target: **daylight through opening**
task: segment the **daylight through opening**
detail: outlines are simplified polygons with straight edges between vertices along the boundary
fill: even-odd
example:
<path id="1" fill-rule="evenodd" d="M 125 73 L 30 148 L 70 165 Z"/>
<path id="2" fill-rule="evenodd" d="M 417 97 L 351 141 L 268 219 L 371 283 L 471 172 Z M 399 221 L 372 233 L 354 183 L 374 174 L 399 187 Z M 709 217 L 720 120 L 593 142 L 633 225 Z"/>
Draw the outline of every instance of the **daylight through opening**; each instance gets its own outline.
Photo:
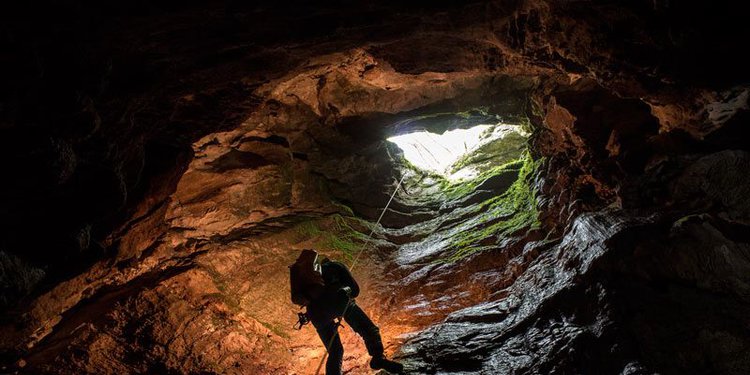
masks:
<path id="1" fill-rule="evenodd" d="M 437 174 L 451 181 L 457 181 L 476 177 L 489 163 L 497 165 L 498 161 L 502 163 L 518 159 L 525 148 L 525 141 L 527 136 L 520 125 L 499 124 L 481 124 L 465 129 L 455 129 L 446 131 L 442 134 L 438 134 L 427 131 L 419 131 L 391 137 L 387 140 L 397 145 L 403 152 L 404 159 L 413 166 L 421 170 Z"/>

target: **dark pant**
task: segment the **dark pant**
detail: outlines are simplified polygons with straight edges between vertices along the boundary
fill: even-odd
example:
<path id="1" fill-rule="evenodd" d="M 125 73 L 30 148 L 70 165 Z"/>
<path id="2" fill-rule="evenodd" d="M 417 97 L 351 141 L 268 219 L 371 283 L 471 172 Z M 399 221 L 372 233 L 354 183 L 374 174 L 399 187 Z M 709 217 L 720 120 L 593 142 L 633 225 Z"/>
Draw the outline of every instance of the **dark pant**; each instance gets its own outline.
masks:
<path id="1" fill-rule="evenodd" d="M 369 354 L 373 357 L 382 357 L 384 349 L 378 327 L 372 322 L 363 310 L 352 301 L 349 307 L 346 311 L 343 317 L 347 324 L 359 335 L 363 338 Z M 332 318 L 323 320 L 315 319 L 312 320 L 313 325 L 316 329 L 324 345 L 328 346 L 330 344 L 328 351 L 328 358 L 326 364 L 326 375 L 340 375 L 344 351 L 338 332 L 336 322 Z"/>

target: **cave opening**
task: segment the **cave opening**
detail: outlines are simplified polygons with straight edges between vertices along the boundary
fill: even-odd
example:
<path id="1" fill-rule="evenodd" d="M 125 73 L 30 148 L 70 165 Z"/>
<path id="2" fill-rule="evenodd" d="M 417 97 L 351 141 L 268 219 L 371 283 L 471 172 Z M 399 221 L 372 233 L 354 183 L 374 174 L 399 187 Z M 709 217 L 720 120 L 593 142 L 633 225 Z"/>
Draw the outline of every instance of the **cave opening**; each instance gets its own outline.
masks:
<path id="1" fill-rule="evenodd" d="M 368 2 L 367 7 L 347 1 L 323 7 L 278 1 L 251 7 L 220 2 L 186 2 L 165 7 L 81 7 L 78 0 L 28 10 L 29 20 L 10 14 L 2 64 L 7 77 L 0 100 L 0 154 L 5 177 L 0 192 L 0 372 L 24 374 L 312 374 L 325 351 L 314 329 L 293 330 L 299 308 L 290 301 L 288 267 L 304 248 L 349 264 L 362 252 L 354 273 L 363 291 L 356 301 L 379 326 L 387 354 L 405 362 L 410 373 L 565 374 L 748 374 L 750 360 L 750 313 L 750 250 L 746 233 L 750 222 L 748 72 L 741 56 L 747 36 L 729 31 L 744 13 L 723 5 L 696 6 L 682 2 L 567 2 L 535 1 Z M 372 374 L 366 347 L 351 329 L 342 329 L 346 374 Z M 66 8 L 53 17 L 38 13 Z"/>
<path id="2" fill-rule="evenodd" d="M 194 247 L 211 252 L 196 259 L 200 272 L 192 277 L 207 283 L 205 292 L 224 313 L 210 316 L 215 329 L 243 332 L 249 328 L 232 325 L 247 318 L 269 333 L 263 343 L 269 353 L 303 372 L 313 369 L 324 352 L 313 330 L 290 330 L 290 311 L 295 311 L 288 298 L 286 269 L 302 249 L 315 249 L 321 255 L 350 264 L 363 251 L 354 273 L 364 292 L 357 302 L 378 322 L 388 353 L 395 353 L 412 334 L 441 319 L 461 306 L 489 292 L 477 283 L 461 284 L 459 280 L 494 265 L 496 272 L 505 272 L 505 261 L 479 262 L 470 256 L 482 252 L 498 252 L 523 239 L 523 233 L 537 226 L 536 196 L 532 181 L 539 166 L 528 150 L 530 131 L 522 119 L 511 125 L 502 115 L 473 110 L 462 112 L 423 113 L 385 125 L 379 139 L 350 136 L 339 127 L 304 129 L 315 132 L 314 142 L 301 145 L 296 132 L 276 129 L 273 133 L 254 129 L 212 134 L 193 145 L 198 155 L 178 186 L 172 213 L 173 238 L 178 247 Z M 345 368 L 366 368 L 366 351 L 358 337 L 349 330 L 340 331 L 350 357 L 345 362 Z M 446 158 L 410 158 L 436 146 L 444 148 Z M 395 197 L 379 224 L 375 222 L 393 193 Z M 248 274 L 262 282 L 249 282 Z M 274 108 L 278 112 L 296 108 Z"/>
<path id="3" fill-rule="evenodd" d="M 442 133 L 435 133 L 425 130 L 392 136 L 386 140 L 397 145 L 402 152 L 404 161 L 417 169 L 440 176 L 452 183 L 456 183 L 474 178 L 491 167 L 500 165 L 517 160 L 521 157 L 528 135 L 523 130 L 521 125 L 513 125 L 501 123 L 495 124 L 479 124 L 471 127 L 448 130 Z"/>
<path id="4" fill-rule="evenodd" d="M 454 122 L 463 124 L 455 128 L 429 122 L 417 126 L 397 127 L 397 134 L 387 138 L 389 154 L 398 173 L 404 176 L 404 192 L 397 192 L 397 204 L 403 204 L 405 209 L 425 212 L 425 207 L 433 209 L 430 213 L 395 229 L 403 237 L 413 236 L 417 241 L 401 245 L 396 258 L 400 264 L 415 264 L 423 262 L 454 262 L 477 251 L 496 249 L 498 245 L 523 231 L 539 229 L 536 195 L 533 179 L 538 177 L 538 170 L 541 160 L 534 161 L 528 148 L 530 132 L 528 121 L 509 124 L 498 114 L 488 115 L 470 122 L 457 121 L 463 114 L 452 114 Z"/>

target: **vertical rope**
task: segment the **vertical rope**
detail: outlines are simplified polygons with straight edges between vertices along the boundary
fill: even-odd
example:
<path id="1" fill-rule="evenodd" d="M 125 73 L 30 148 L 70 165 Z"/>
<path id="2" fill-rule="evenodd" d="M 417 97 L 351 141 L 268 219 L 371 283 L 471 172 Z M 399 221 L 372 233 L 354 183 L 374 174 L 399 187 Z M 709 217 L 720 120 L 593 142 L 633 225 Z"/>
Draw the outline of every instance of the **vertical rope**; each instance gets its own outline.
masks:
<path id="1" fill-rule="evenodd" d="M 372 241 L 372 237 L 377 227 L 380 223 L 406 176 L 406 174 L 404 174 L 399 181 L 395 189 L 370 232 L 367 239 L 358 252 L 351 265 L 349 268 L 350 272 L 354 269 L 361 255 L 367 247 Z M 326 346 L 324 354 L 316 370 L 315 375 L 319 375 L 321 369 L 327 357 L 334 340 L 338 335 L 338 329 L 341 325 L 341 321 L 348 310 L 352 299 L 350 298 L 343 312 L 341 317 L 337 319 L 334 329 L 334 333 Z"/>

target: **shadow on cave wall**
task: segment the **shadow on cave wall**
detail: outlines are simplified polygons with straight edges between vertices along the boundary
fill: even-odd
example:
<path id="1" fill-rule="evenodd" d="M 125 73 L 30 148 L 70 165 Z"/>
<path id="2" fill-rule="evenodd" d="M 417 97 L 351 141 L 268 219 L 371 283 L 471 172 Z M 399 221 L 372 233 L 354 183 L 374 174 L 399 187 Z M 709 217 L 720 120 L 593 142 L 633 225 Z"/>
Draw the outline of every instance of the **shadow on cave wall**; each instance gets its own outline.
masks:
<path id="1" fill-rule="evenodd" d="M 746 181 L 737 177 L 733 165 L 745 165 L 747 140 L 747 70 L 738 55 L 746 38 L 741 12 L 724 2 L 710 4 L 641 1 L 596 3 L 539 1 L 454 2 L 384 2 L 365 6 L 340 2 L 323 7 L 300 3 L 254 3 L 251 7 L 236 2 L 91 4 L 64 0 L 48 7 L 4 5 L 0 161 L 6 177 L 0 185 L 0 305 L 3 309 L 3 364 L 29 353 L 28 341 L 59 348 L 61 369 L 74 369 L 80 354 L 45 336 L 61 337 L 91 350 L 96 327 L 116 327 L 135 357 L 150 355 L 157 372 L 171 366 L 186 372 L 203 367 L 186 351 L 183 357 L 166 359 L 137 345 L 143 340 L 171 342 L 171 326 L 137 326 L 154 311 L 163 316 L 183 300 L 208 301 L 213 310 L 195 320 L 202 323 L 238 322 L 224 307 L 242 305 L 231 299 L 215 276 L 191 267 L 178 283 L 202 280 L 218 289 L 209 297 L 168 296 L 163 286 L 128 282 L 149 270 L 167 269 L 195 260 L 184 256 L 213 242 L 224 246 L 258 234 L 279 233 L 314 215 L 339 213 L 340 207 L 289 209 L 288 202 L 309 191 L 287 181 L 302 181 L 311 186 L 326 180 L 324 189 L 314 190 L 310 203 L 331 195 L 366 220 L 375 217 L 393 183 L 394 166 L 374 144 L 392 133 L 421 127 L 465 127 L 487 113 L 501 116 L 519 110 L 537 129 L 531 137 L 531 155 L 545 161 L 533 179 L 543 232 L 512 243 L 488 242 L 501 251 L 480 252 L 453 265 L 431 265 L 428 274 L 437 280 L 452 280 L 477 294 L 443 312 L 469 307 L 424 334 L 445 332 L 444 338 L 425 345 L 418 336 L 403 354 L 426 371 L 492 369 L 498 371 L 610 371 L 575 348 L 618 346 L 616 366 L 635 373 L 674 367 L 688 372 L 742 373 L 748 367 L 746 333 L 734 334 L 728 321 L 743 321 L 746 213 L 733 207 L 744 207 Z M 230 143 L 231 148 L 190 181 L 186 171 L 216 146 L 206 136 L 234 131 L 248 124 L 248 114 L 285 115 L 281 95 L 270 101 L 262 87 L 294 70 L 312 69 L 314 57 L 356 49 L 368 56 L 359 78 L 389 69 L 410 76 L 428 74 L 420 90 L 385 87 L 378 99 L 417 103 L 387 110 L 350 109 L 340 101 L 356 104 L 360 91 L 328 91 L 337 81 L 314 77 L 315 89 L 297 97 L 315 104 L 285 114 L 307 119 L 291 137 L 283 126 Z M 649 217 L 654 212 L 667 212 L 645 232 L 662 241 L 609 246 L 599 255 L 607 265 L 623 249 L 635 249 L 624 265 L 593 267 L 610 270 L 624 281 L 579 267 L 574 259 L 559 272 L 580 275 L 560 282 L 575 286 L 561 294 L 552 291 L 546 310 L 534 318 L 505 312 L 514 303 L 507 290 L 547 289 L 527 279 L 560 268 L 547 253 L 575 258 L 564 237 L 603 208 L 626 209 L 626 217 Z M 229 180 L 262 169 L 269 185 L 257 185 L 258 191 L 279 193 L 261 197 L 244 196 L 248 204 L 232 212 L 238 216 L 270 215 L 217 227 L 203 225 L 204 211 Z M 76 336 L 54 335 L 68 332 L 77 307 L 96 305 L 97 291 L 139 285 L 138 297 L 126 300 L 135 313 L 118 315 L 120 306 L 92 322 Z M 407 197 L 393 208 L 410 215 L 394 215 L 384 223 L 392 229 L 429 218 L 433 213 L 415 211 Z M 478 351 L 467 353 L 449 344 L 454 323 Z M 544 354 L 537 344 L 551 337 L 573 349 Z M 565 304 L 569 292 L 570 300 L 601 308 L 604 318 Z M 468 86 L 451 94 L 432 90 L 460 80 Z M 610 324 L 600 331 L 571 326 L 569 321 Z M 498 322 L 500 334 L 488 337 L 474 331 Z M 473 76 L 491 76 L 492 82 L 469 88 Z M 428 114 L 467 113 L 447 122 L 445 115 L 405 121 Z M 388 265 L 399 278 L 418 269 Z M 337 70 L 367 58 L 341 57 Z M 639 269 L 663 254 L 663 268 Z M 402 246 L 409 238 L 395 231 L 388 238 Z M 378 155 L 343 164 L 354 153 Z M 448 290 L 436 284 L 426 288 L 427 295 Z M 452 81 L 428 75 L 467 74 Z M 195 185 L 176 197 L 179 182 Z M 492 298 L 490 310 L 470 310 Z M 518 319 L 524 324 L 507 326 L 501 318 Z M 683 239 L 698 236 L 699 250 Z M 618 334 L 635 337 L 616 344 Z M 674 350 L 682 355 L 673 361 L 666 359 Z M 428 360 L 444 356 L 445 361 L 431 365 Z M 429 95 L 444 95 L 453 99 L 441 101 Z M 93 369 L 100 357 L 87 357 Z M 544 298 L 524 302 L 536 307 Z M 252 334 L 268 334 L 256 325 Z"/>

